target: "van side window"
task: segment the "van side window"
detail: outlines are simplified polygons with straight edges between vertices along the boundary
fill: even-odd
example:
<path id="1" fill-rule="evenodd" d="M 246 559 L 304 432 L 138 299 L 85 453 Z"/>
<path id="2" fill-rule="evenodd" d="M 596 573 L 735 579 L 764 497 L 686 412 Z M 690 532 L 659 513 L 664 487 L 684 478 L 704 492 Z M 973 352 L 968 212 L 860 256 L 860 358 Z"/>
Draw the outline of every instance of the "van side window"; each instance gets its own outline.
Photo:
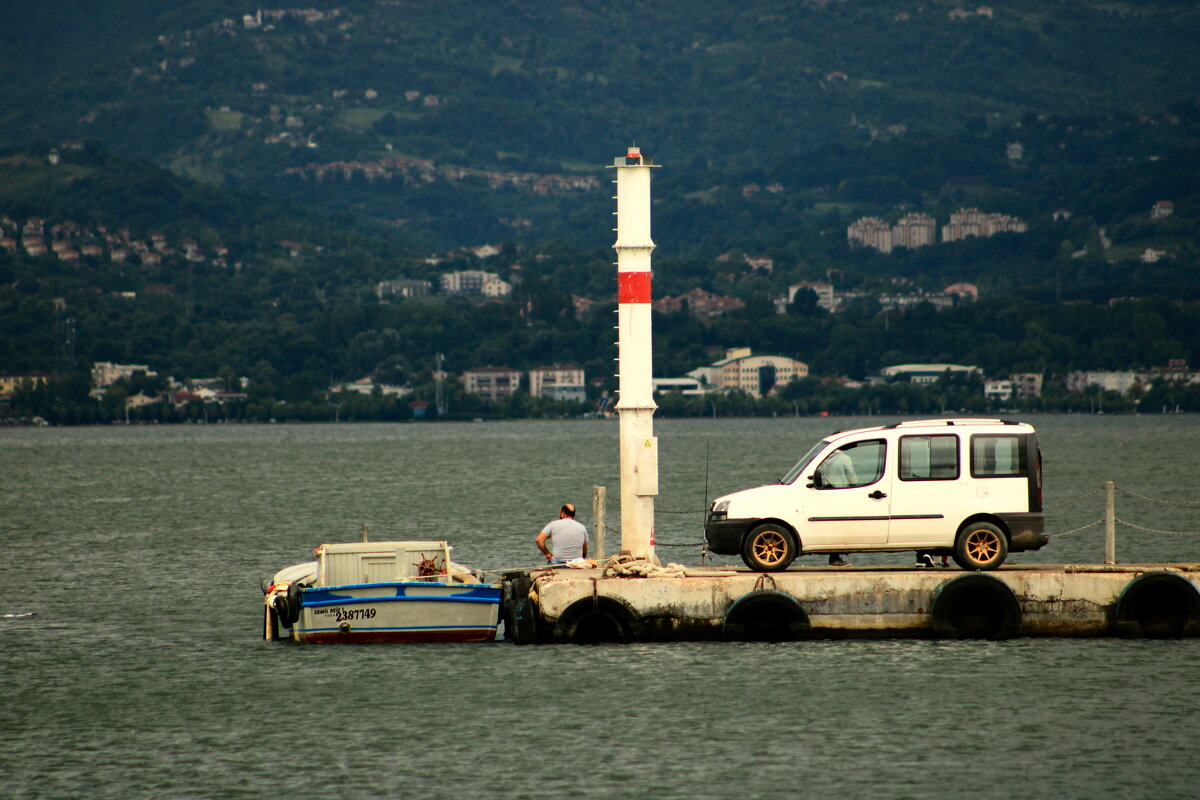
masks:
<path id="1" fill-rule="evenodd" d="M 1022 477 L 1028 474 L 1027 458 L 1021 435 L 976 435 L 971 437 L 971 473 L 973 477 Z"/>
<path id="2" fill-rule="evenodd" d="M 956 480 L 959 476 L 959 441 L 957 435 L 929 435 L 925 436 L 901 436 L 899 444 L 899 478 L 906 481 L 923 480 Z"/>
<path id="3" fill-rule="evenodd" d="M 830 489 L 863 487 L 876 482 L 882 477 L 886 447 L 884 440 L 870 440 L 852 443 L 844 446 L 835 451 L 823 461 L 818 469 L 814 485 L 820 488 Z"/>

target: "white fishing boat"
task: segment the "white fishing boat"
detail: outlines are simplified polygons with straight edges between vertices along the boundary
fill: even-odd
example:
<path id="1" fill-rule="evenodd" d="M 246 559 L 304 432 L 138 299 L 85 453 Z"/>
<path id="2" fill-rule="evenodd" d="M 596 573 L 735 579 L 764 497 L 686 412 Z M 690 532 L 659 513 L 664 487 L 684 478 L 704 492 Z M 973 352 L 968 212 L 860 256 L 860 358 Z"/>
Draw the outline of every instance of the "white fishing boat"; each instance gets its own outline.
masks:
<path id="1" fill-rule="evenodd" d="M 264 639 L 287 639 L 307 643 L 418 642 L 471 642 L 492 640 L 496 637 L 501 587 L 484 583 L 474 572 L 450 560 L 450 548 L 445 541 L 384 541 L 323 544 L 314 551 L 317 560 L 294 565 L 278 571 L 263 588 L 265 594 Z"/>

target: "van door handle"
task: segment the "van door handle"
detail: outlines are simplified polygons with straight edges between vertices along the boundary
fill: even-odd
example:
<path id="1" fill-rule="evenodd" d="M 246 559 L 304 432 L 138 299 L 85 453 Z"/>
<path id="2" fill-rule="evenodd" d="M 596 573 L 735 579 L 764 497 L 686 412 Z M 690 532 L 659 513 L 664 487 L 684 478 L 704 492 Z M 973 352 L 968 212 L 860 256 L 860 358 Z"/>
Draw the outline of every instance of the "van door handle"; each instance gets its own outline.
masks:
<path id="1" fill-rule="evenodd" d="M 870 498 L 879 500 L 884 498 L 888 496 L 880 490 L 877 490 L 867 495 Z"/>

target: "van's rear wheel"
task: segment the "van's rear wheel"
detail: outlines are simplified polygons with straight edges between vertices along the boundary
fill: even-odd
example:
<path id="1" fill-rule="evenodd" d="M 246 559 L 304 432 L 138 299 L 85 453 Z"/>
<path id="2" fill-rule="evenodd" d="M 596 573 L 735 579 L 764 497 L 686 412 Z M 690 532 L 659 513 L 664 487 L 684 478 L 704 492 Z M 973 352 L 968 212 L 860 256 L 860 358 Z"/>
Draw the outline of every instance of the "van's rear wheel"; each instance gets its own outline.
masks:
<path id="1" fill-rule="evenodd" d="M 1004 562 L 1008 552 L 1007 538 L 1003 531 L 993 524 L 985 522 L 974 522 L 962 527 L 956 537 L 953 556 L 956 563 L 964 570 L 995 570 Z"/>
<path id="2" fill-rule="evenodd" d="M 753 570 L 763 572 L 780 571 L 786 569 L 797 555 L 797 545 L 790 531 L 780 524 L 764 523 L 752 529 L 743 542 L 742 557 L 745 564 Z"/>

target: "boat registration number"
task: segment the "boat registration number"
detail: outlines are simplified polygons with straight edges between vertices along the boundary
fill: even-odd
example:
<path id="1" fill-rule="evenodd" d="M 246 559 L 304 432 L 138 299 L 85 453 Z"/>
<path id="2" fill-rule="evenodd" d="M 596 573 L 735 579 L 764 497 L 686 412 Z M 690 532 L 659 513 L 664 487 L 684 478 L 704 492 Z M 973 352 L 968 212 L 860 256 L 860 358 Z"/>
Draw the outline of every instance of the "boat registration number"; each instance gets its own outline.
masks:
<path id="1" fill-rule="evenodd" d="M 333 615 L 336 622 L 371 619 L 375 618 L 378 610 L 374 608 L 363 608 L 349 609 L 338 607 L 314 610 L 317 614 L 326 615 Z"/>

